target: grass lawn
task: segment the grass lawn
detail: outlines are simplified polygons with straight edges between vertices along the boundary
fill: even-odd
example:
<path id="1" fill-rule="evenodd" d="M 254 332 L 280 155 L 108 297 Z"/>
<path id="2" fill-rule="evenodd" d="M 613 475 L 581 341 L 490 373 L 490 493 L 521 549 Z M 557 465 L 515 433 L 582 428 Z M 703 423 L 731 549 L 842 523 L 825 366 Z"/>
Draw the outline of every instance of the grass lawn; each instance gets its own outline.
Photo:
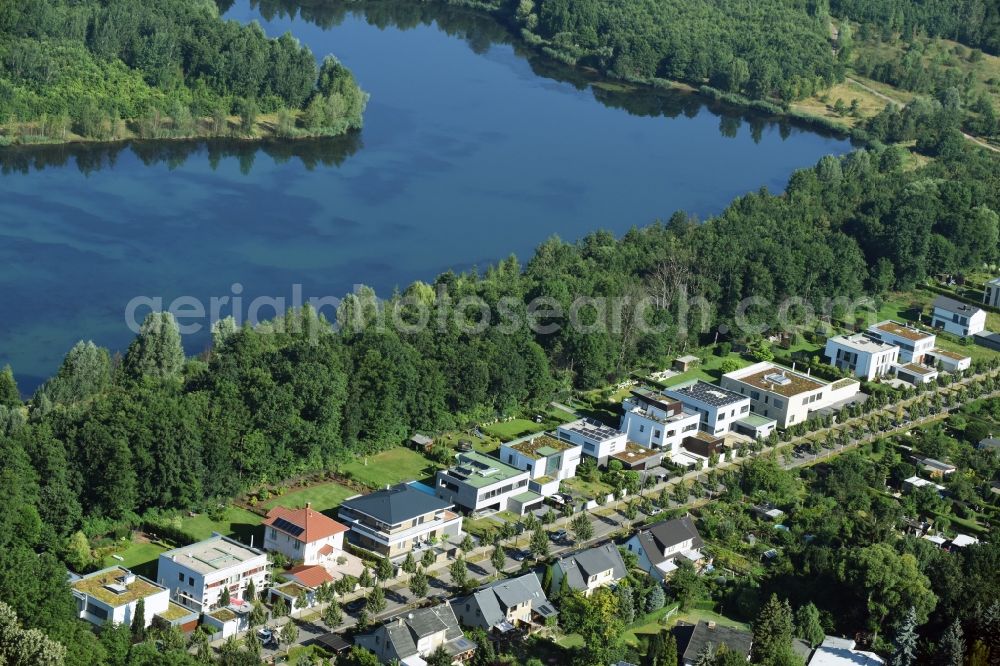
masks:
<path id="1" fill-rule="evenodd" d="M 493 451 L 499 448 L 499 441 L 491 438 L 482 438 L 468 432 L 463 431 L 461 432 L 452 432 L 444 434 L 437 438 L 439 442 L 450 448 L 456 448 L 460 441 L 466 441 L 472 444 L 475 451 L 486 453 Z"/>
<path id="2" fill-rule="evenodd" d="M 293 509 L 304 507 L 307 503 L 311 503 L 312 508 L 319 511 L 325 511 L 338 507 L 343 500 L 356 494 L 353 490 L 335 482 L 330 482 L 292 491 L 280 496 L 276 496 L 269 499 L 260 505 L 267 510 L 278 505 Z"/>
<path id="3" fill-rule="evenodd" d="M 592 481 L 587 481 L 579 477 L 562 480 L 561 485 L 562 490 L 581 495 L 587 499 L 595 499 L 601 495 L 607 495 L 613 493 L 613 488 L 609 485 L 598 480 Z"/>
<path id="4" fill-rule="evenodd" d="M 382 488 L 386 485 L 415 480 L 423 480 L 433 477 L 439 466 L 418 452 L 404 447 L 396 447 L 369 457 L 360 457 L 341 468 L 343 473 L 350 474 L 352 478 L 373 488 Z"/>
<path id="5" fill-rule="evenodd" d="M 120 561 L 109 555 L 103 559 L 103 567 L 122 566 L 147 577 L 155 580 L 158 557 L 160 553 L 165 552 L 167 548 L 156 543 L 131 541 L 123 550 L 119 550 L 116 554 L 124 559 Z"/>
<path id="6" fill-rule="evenodd" d="M 676 604 L 671 604 L 666 607 L 637 619 L 625 633 L 625 641 L 629 644 L 635 646 L 641 645 L 639 635 L 650 635 L 658 633 L 667 627 L 666 618 L 677 608 Z"/>
<path id="7" fill-rule="evenodd" d="M 744 630 L 748 630 L 749 626 L 745 623 L 738 622 L 711 610 L 692 608 L 685 611 L 680 611 L 671 618 L 671 625 L 679 621 L 682 621 L 694 624 L 701 620 L 708 622 L 714 622 L 719 625 L 732 627 Z"/>
<path id="8" fill-rule="evenodd" d="M 688 381 L 700 379 L 712 383 L 719 381 L 722 375 L 721 367 L 724 362 L 730 359 L 738 363 L 740 367 L 745 367 L 753 363 L 734 352 L 726 356 L 718 356 L 708 351 L 703 350 L 693 355 L 700 356 L 707 354 L 704 358 L 704 362 L 685 372 L 664 380 L 663 384 L 669 387 Z"/>
<path id="9" fill-rule="evenodd" d="M 261 517 L 242 508 L 231 506 L 227 508 L 223 519 L 219 521 L 214 521 L 205 513 L 182 519 L 182 529 L 197 540 L 209 538 L 214 531 L 224 535 L 235 535 L 242 541 L 247 541 L 262 521 Z"/>
<path id="10" fill-rule="evenodd" d="M 499 422 L 486 426 L 480 428 L 483 432 L 504 442 L 510 441 L 525 435 L 541 432 L 549 428 L 547 422 L 537 423 L 531 420 L 520 418 L 515 418 L 505 422 Z"/>

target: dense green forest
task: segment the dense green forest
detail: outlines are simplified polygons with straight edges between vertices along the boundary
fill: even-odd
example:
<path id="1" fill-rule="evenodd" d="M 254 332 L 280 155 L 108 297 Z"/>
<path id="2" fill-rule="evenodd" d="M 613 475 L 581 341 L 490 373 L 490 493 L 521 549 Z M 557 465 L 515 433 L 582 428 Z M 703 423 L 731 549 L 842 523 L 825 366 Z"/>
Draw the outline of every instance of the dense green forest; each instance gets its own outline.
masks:
<path id="1" fill-rule="evenodd" d="M 646 81 L 656 78 L 684 81 L 699 86 L 706 83 L 724 91 L 743 94 L 753 99 L 776 98 L 788 101 L 806 96 L 841 79 L 844 74 L 830 47 L 828 18 L 818 5 L 782 0 L 736 3 L 637 0 L 613 3 L 607 0 L 523 0 L 518 4 L 503 4 L 499 12 L 521 28 L 526 40 L 565 62 L 593 66 L 618 78 Z"/>
<path id="2" fill-rule="evenodd" d="M 9 126 L 1 141 L 42 142 L 76 137 L 115 139 L 134 135 L 151 138 L 254 133 L 259 114 L 275 114 L 272 132 L 282 136 L 339 134 L 359 126 L 367 98 L 349 71 L 330 55 L 318 66 L 313 53 L 288 34 L 269 40 L 257 24 L 245 25 L 220 19 L 217 6 L 209 0 L 167 0 L 151 3 L 134 0 L 30 0 L 0 3 L 0 127 Z M 230 116 L 237 116 L 236 127 L 230 127 Z"/>
<path id="3" fill-rule="evenodd" d="M 837 16 L 877 26 L 887 37 L 893 33 L 912 35 L 919 32 L 935 37 L 948 38 L 993 54 L 1000 54 L 1000 6 L 989 0 L 829 0 L 830 8 Z"/>

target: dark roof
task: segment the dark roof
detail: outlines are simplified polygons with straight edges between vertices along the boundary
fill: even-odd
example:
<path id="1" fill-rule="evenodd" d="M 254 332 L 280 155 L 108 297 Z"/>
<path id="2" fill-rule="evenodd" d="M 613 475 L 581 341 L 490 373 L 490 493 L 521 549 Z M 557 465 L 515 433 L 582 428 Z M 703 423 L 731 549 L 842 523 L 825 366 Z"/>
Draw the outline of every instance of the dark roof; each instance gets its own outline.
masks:
<path id="1" fill-rule="evenodd" d="M 315 642 L 335 653 L 340 653 L 350 649 L 351 645 L 340 634 L 334 633 L 328 633 L 316 638 Z"/>
<path id="2" fill-rule="evenodd" d="M 648 532 L 662 551 L 690 539 L 694 540 L 691 548 L 701 548 L 704 544 L 690 516 L 685 516 L 681 518 L 660 522 L 650 527 Z"/>
<path id="3" fill-rule="evenodd" d="M 453 610 L 449 604 L 445 603 L 434 607 L 414 610 L 392 619 L 368 634 L 359 635 L 355 640 L 357 644 L 367 647 L 372 646 L 372 639 L 377 636 L 384 636 L 384 642 L 376 641 L 382 655 L 390 656 L 394 653 L 401 659 L 418 654 L 417 644 L 422 639 L 443 632 L 448 642 L 464 637 Z"/>
<path id="4" fill-rule="evenodd" d="M 989 437 L 981 440 L 977 443 L 977 448 L 982 449 L 1000 449 L 1000 438 Z"/>
<path id="5" fill-rule="evenodd" d="M 749 398 L 733 391 L 723 388 L 701 380 L 698 380 L 692 383 L 671 388 L 665 391 L 666 395 L 680 399 L 680 395 L 714 407 L 720 407 L 748 400 Z"/>
<path id="6" fill-rule="evenodd" d="M 682 661 L 694 662 L 699 654 L 709 642 L 717 649 L 721 645 L 726 645 L 731 651 L 736 652 L 745 657 L 749 657 L 752 641 L 752 633 L 730 627 L 715 624 L 711 626 L 706 621 L 699 621 L 693 630 L 682 655 Z"/>
<path id="7" fill-rule="evenodd" d="M 624 579 L 627 574 L 626 566 L 617 547 L 613 543 L 589 549 L 558 560 L 556 564 L 568 578 L 569 587 L 576 590 L 586 590 L 589 577 L 613 569 L 612 579 L 616 581 Z"/>
<path id="8" fill-rule="evenodd" d="M 404 482 L 395 486 L 366 495 L 345 500 L 341 506 L 367 515 L 377 520 L 391 525 L 401 523 L 435 511 L 450 508 L 452 504 L 433 495 L 416 489 Z"/>
<path id="9" fill-rule="evenodd" d="M 491 628 L 506 620 L 506 609 L 516 606 L 526 601 L 530 602 L 532 610 L 544 616 L 555 615 L 555 609 L 549 604 L 536 574 L 530 572 L 516 578 L 498 580 L 482 587 L 468 598 L 457 600 L 456 604 L 471 604 L 478 607 L 485 626 Z"/>
<path id="10" fill-rule="evenodd" d="M 966 316 L 970 316 L 981 309 L 977 307 L 939 294 L 935 299 L 933 303 L 933 308 Z"/>

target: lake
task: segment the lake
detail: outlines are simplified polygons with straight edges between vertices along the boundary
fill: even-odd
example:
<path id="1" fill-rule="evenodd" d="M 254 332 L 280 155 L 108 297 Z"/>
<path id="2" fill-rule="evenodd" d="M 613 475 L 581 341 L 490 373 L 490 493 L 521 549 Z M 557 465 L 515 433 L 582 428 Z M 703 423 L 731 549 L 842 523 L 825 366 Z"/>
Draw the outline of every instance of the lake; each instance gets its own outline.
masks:
<path id="1" fill-rule="evenodd" d="M 125 324 L 126 305 L 137 296 L 173 298 L 241 295 L 246 301 L 261 295 L 290 298 L 296 283 L 307 296 L 341 296 L 358 284 L 372 285 L 382 296 L 417 279 L 430 281 L 442 271 L 482 266 L 513 253 L 526 260 L 539 242 L 554 234 L 573 240 L 602 227 L 617 233 L 667 217 L 679 208 L 704 218 L 720 211 L 734 197 L 762 187 L 781 191 L 791 171 L 852 148 L 847 140 L 706 105 L 698 96 L 674 92 L 626 92 L 525 53 L 490 19 L 426 5 L 354 4 L 355 13 L 328 1 L 304 18 L 280 9 L 288 3 L 272 0 L 262 6 L 242 0 L 231 5 L 226 16 L 242 21 L 258 20 L 270 36 L 290 31 L 318 55 L 337 54 L 372 96 L 362 133 L 336 140 L 258 145 L 237 141 L 51 147 L 0 151 L 0 275 L 3 290 L 0 324 L 0 366 L 11 363 L 24 392 L 52 373 L 75 341 L 86 338 L 122 351 L 134 335 Z M 209 336 L 204 332 L 184 337 L 190 354 L 205 349 Z"/>

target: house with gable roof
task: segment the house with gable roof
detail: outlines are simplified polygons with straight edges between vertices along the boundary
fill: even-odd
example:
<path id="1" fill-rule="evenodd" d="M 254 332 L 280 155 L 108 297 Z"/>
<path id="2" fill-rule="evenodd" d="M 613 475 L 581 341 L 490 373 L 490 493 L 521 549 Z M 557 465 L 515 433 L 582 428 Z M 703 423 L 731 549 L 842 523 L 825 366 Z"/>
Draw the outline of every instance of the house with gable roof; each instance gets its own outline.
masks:
<path id="1" fill-rule="evenodd" d="M 308 503 L 305 508 L 294 510 L 279 506 L 270 510 L 264 522 L 264 549 L 269 552 L 279 552 L 291 559 L 307 565 L 315 564 L 338 557 L 344 550 L 343 540 L 348 527 L 312 509 Z"/>
<path id="2" fill-rule="evenodd" d="M 529 631 L 534 626 L 543 625 L 547 619 L 557 615 L 557 611 L 548 600 L 536 574 L 530 572 L 516 578 L 498 580 L 482 587 L 469 596 L 452 602 L 452 608 L 463 625 L 501 633 L 506 633 L 520 627 L 526 627 Z"/>
<path id="3" fill-rule="evenodd" d="M 628 572 L 620 552 L 614 543 L 610 543 L 557 559 L 553 566 L 552 586 L 556 590 L 560 589 L 562 578 L 567 577 L 568 588 L 581 592 L 585 596 L 589 596 L 598 588 L 611 585 L 625 578 Z"/>
<path id="4" fill-rule="evenodd" d="M 374 653 L 382 664 L 399 663 L 405 666 L 421 666 L 426 664 L 424 658 L 442 649 L 452 657 L 452 664 L 462 663 L 469 660 L 475 652 L 476 644 L 464 636 L 452 607 L 447 603 L 429 608 L 416 609 L 388 621 L 370 632 L 355 636 L 353 643 Z"/>
<path id="5" fill-rule="evenodd" d="M 677 561 L 683 558 L 695 564 L 699 563 L 703 558 L 700 549 L 705 545 L 689 515 L 681 518 L 659 522 L 638 532 L 629 539 L 625 546 L 628 551 L 636 554 L 639 559 L 639 566 L 656 579 L 662 581 L 678 568 Z"/>

